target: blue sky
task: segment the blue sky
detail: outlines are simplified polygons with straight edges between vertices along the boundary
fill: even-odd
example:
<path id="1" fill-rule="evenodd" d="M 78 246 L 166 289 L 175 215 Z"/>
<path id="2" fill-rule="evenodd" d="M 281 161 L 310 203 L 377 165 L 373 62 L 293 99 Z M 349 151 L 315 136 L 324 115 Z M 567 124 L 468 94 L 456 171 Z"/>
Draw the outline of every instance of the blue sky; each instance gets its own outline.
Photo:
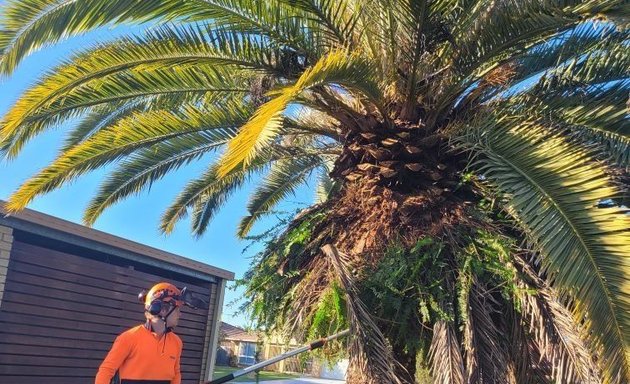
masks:
<path id="1" fill-rule="evenodd" d="M 187 181 L 205 169 L 207 163 L 201 162 L 185 167 L 154 184 L 150 191 L 124 201 L 106 211 L 96 223 L 93 228 L 235 272 L 238 279 L 247 269 L 251 258 L 261 247 L 255 246 L 242 253 L 249 242 L 239 241 L 235 235 L 238 221 L 245 213 L 249 187 L 236 193 L 211 224 L 203 237 L 197 240 L 190 234 L 188 221 L 183 221 L 170 236 L 164 236 L 157 230 L 160 215 Z M 88 46 L 96 40 L 101 41 L 114 38 L 130 31 L 129 27 L 122 29 L 103 30 L 80 37 L 75 37 L 54 46 L 39 51 L 26 58 L 14 73 L 9 78 L 0 78 L 0 114 L 4 115 L 25 89 L 61 60 L 77 50 Z M 54 158 L 61 143 L 64 130 L 70 127 L 71 122 L 38 137 L 27 146 L 16 160 L 8 161 L 0 158 L 0 199 L 6 200 L 17 187 Z M 82 212 L 108 169 L 104 169 L 82 177 L 72 184 L 36 199 L 28 208 L 81 224 Z M 227 290 L 225 299 L 223 319 L 236 325 L 248 325 L 245 316 L 234 314 L 236 307 L 227 305 L 242 296 L 242 291 Z M 313 192 L 306 187 L 299 190 L 291 201 L 283 207 L 287 209 L 313 201 Z M 253 234 L 272 224 L 272 218 L 255 226 Z"/>

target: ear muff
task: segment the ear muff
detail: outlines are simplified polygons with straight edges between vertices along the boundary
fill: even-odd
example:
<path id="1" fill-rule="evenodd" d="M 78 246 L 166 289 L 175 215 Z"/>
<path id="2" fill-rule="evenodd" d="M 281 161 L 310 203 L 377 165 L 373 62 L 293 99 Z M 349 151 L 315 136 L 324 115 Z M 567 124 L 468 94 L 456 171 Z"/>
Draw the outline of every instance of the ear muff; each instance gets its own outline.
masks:
<path id="1" fill-rule="evenodd" d="M 140 302 L 144 304 L 146 300 L 147 292 L 145 289 L 138 294 L 138 298 Z"/>

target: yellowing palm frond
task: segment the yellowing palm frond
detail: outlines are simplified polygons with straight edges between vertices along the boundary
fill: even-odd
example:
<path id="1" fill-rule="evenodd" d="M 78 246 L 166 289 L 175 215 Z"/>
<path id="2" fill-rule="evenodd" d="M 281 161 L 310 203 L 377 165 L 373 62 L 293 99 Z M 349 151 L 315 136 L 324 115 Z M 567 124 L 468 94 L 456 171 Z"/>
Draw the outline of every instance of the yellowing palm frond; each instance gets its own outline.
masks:
<path id="1" fill-rule="evenodd" d="M 281 126 L 282 114 L 289 104 L 301 93 L 310 88 L 328 84 L 338 84 L 360 92 L 372 102 L 380 103 L 381 97 L 372 67 L 357 55 L 349 54 L 345 51 L 339 50 L 331 53 L 322 58 L 312 67 L 306 70 L 294 84 L 285 87 L 275 92 L 275 97 L 260 107 L 251 119 L 241 129 L 238 135 L 229 145 L 226 153 L 221 162 L 219 173 L 223 177 L 242 164 L 247 166 L 256 154 L 272 141 Z"/>

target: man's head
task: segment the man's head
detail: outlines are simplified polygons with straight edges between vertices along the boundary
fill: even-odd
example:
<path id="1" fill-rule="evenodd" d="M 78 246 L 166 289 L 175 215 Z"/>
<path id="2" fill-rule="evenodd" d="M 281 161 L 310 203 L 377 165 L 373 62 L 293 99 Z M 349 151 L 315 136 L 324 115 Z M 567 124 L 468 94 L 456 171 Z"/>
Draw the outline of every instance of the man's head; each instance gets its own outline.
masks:
<path id="1" fill-rule="evenodd" d="M 151 315 L 153 317 L 158 317 L 166 321 L 166 327 L 172 328 L 177 325 L 180 315 L 180 308 L 183 304 L 182 296 L 180 290 L 172 284 L 164 282 L 155 285 L 151 288 L 144 298 L 144 304 L 147 315 Z"/>

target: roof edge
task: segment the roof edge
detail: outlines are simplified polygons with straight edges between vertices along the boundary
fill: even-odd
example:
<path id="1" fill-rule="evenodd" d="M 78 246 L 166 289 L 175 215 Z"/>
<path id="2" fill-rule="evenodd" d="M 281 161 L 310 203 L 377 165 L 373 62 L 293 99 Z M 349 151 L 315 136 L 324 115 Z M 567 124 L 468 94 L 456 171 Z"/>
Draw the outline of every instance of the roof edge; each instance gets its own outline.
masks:
<path id="1" fill-rule="evenodd" d="M 85 247 L 101 250 L 112 250 L 116 249 L 123 252 L 115 252 L 121 257 L 139 261 L 139 258 L 149 258 L 168 265 L 182 268 L 190 272 L 181 271 L 186 274 L 198 276 L 199 273 L 217 277 L 228 280 L 234 280 L 234 273 L 220 268 L 143 244 L 69 221 L 31 209 L 25 209 L 16 213 L 9 213 L 5 208 L 5 201 L 0 200 L 0 224 L 8 225 L 24 231 L 42 234 L 42 229 L 48 229 L 43 236 L 52 237 L 62 241 L 68 241 L 70 237 L 76 237 L 87 240 Z"/>

